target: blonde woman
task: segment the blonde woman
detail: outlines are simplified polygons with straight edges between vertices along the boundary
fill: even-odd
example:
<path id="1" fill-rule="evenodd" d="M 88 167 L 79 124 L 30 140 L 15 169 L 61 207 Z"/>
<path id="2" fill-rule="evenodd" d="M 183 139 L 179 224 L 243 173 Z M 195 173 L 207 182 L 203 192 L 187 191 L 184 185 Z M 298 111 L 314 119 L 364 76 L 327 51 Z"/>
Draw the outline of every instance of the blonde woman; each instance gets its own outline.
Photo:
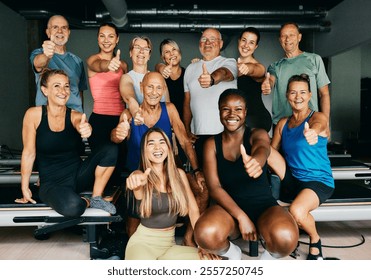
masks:
<path id="1" fill-rule="evenodd" d="M 193 227 L 200 215 L 197 204 L 188 182 L 185 172 L 181 169 L 177 168 L 169 139 L 163 129 L 152 127 L 144 135 L 141 142 L 141 155 L 140 168 L 131 173 L 126 182 L 126 187 L 134 192 L 135 199 L 138 200 L 138 213 L 140 217 L 140 224 L 135 232 L 130 238 L 126 248 L 125 259 L 130 260 L 157 260 L 202 259 L 214 258 L 214 255 L 204 254 L 204 252 L 194 247 L 177 245 L 175 241 L 175 226 L 178 216 L 188 216 Z"/>

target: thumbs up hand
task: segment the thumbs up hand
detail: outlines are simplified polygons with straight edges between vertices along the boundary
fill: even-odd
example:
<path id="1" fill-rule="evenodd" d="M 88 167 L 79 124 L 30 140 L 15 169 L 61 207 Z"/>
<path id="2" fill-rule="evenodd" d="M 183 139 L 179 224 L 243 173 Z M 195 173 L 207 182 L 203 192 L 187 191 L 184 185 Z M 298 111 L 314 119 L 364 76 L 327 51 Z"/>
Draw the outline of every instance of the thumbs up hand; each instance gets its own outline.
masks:
<path id="1" fill-rule="evenodd" d="M 264 80 L 261 85 L 261 89 L 263 94 L 270 94 L 271 92 L 270 78 L 270 74 L 271 73 L 267 72 Z"/>
<path id="2" fill-rule="evenodd" d="M 126 187 L 131 190 L 135 190 L 147 184 L 148 180 L 148 177 L 151 171 L 151 168 L 148 168 L 144 171 L 146 172 L 143 172 L 139 170 L 132 172 L 126 180 Z"/>
<path id="3" fill-rule="evenodd" d="M 206 67 L 206 66 L 205 62 L 202 66 L 203 71 L 201 75 L 199 76 L 198 80 L 202 88 L 207 88 L 211 86 L 212 86 L 212 79 L 211 75 L 208 71 Z"/>
<path id="4" fill-rule="evenodd" d="M 171 63 L 167 65 L 166 65 L 163 70 L 161 74 L 162 74 L 162 75 L 165 79 L 169 78 L 172 73 L 172 67 L 173 67 Z"/>
<path id="5" fill-rule="evenodd" d="M 92 128 L 90 124 L 86 121 L 86 113 L 82 114 L 80 122 L 78 128 L 78 132 L 80 133 L 81 137 L 82 138 L 86 138 L 90 137 L 90 136 L 92 132 Z"/>
<path id="6" fill-rule="evenodd" d="M 253 178 L 258 178 L 263 172 L 262 168 L 259 162 L 254 158 L 249 155 L 247 155 L 245 147 L 244 147 L 242 143 L 240 146 L 240 150 L 242 158 L 244 165 L 245 170 L 248 175 Z"/>
<path id="7" fill-rule="evenodd" d="M 144 124 L 144 118 L 142 114 L 142 110 L 140 106 L 138 110 L 135 114 L 134 119 L 134 124 L 136 125 L 140 125 Z"/>
<path id="8" fill-rule="evenodd" d="M 241 62 L 241 60 L 239 57 L 237 61 L 238 70 L 241 75 L 248 75 L 250 69 L 249 68 L 248 64 Z"/>
<path id="9" fill-rule="evenodd" d="M 127 136 L 130 130 L 130 124 L 129 124 L 127 115 L 124 112 L 123 117 L 123 119 L 117 126 L 115 131 L 117 139 L 118 139 L 121 141 L 123 141 Z"/>
<path id="10" fill-rule="evenodd" d="M 317 132 L 313 129 L 310 128 L 308 123 L 306 121 L 304 127 L 304 129 L 303 133 L 305 138 L 309 145 L 315 145 L 318 141 L 318 136 Z"/>
<path id="11" fill-rule="evenodd" d="M 118 49 L 115 57 L 113 57 L 109 63 L 108 67 L 109 71 L 115 72 L 116 71 L 121 67 L 120 54 L 120 50 Z"/>
<path id="12" fill-rule="evenodd" d="M 44 55 L 48 57 L 49 59 L 52 58 L 55 52 L 56 44 L 54 43 L 55 39 L 55 36 L 53 35 L 51 35 L 50 40 L 45 40 L 42 45 Z"/>

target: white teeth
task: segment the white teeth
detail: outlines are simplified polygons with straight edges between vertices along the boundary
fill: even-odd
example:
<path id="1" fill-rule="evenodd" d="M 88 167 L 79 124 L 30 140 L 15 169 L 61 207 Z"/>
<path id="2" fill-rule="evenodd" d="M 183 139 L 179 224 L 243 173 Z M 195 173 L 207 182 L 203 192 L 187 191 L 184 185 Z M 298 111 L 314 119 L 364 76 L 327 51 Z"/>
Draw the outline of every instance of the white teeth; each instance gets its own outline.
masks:
<path id="1" fill-rule="evenodd" d="M 163 153 L 161 152 L 156 152 L 152 154 L 156 157 L 161 157 Z"/>
<path id="2" fill-rule="evenodd" d="M 228 123 L 237 123 L 239 121 L 237 120 L 227 120 Z"/>

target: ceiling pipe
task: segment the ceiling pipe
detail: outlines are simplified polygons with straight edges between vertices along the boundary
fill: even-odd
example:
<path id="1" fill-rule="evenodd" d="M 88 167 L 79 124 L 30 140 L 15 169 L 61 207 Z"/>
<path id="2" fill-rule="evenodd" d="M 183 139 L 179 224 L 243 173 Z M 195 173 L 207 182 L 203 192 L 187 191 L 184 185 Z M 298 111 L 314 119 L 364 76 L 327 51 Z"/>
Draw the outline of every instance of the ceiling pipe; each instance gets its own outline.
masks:
<path id="1" fill-rule="evenodd" d="M 160 9 L 153 8 L 149 9 L 131 9 L 127 11 L 127 16 L 154 16 L 152 17 L 164 16 L 175 17 L 184 16 L 188 18 L 197 18 L 206 16 L 223 17 L 257 17 L 261 18 L 284 17 L 298 17 L 323 18 L 327 16 L 327 11 L 323 10 L 301 10 L 303 9 L 295 10 L 269 10 L 271 11 L 263 10 L 225 10 L 227 9 L 219 10 L 183 9 Z"/>
<path id="2" fill-rule="evenodd" d="M 135 22 L 133 23 L 129 23 L 129 30 L 134 31 L 149 31 L 154 32 L 159 31 L 163 32 L 164 31 L 193 32 L 203 30 L 207 28 L 215 28 L 222 31 L 235 30 L 241 30 L 247 27 L 252 26 L 256 27 L 261 31 L 276 31 L 280 29 L 282 23 L 258 23 L 254 22 L 226 23 L 209 22 L 203 23 L 191 22 L 193 23 L 165 22 L 161 23 L 159 22 L 155 23 L 151 22 Z M 330 25 L 328 22 L 323 24 L 313 23 L 299 23 L 299 28 L 303 31 L 307 30 L 323 32 L 330 32 Z"/>
<path id="3" fill-rule="evenodd" d="M 106 8 L 109 13 L 113 23 L 119 28 L 122 28 L 126 26 L 128 22 L 127 14 L 128 8 L 127 10 L 127 5 L 125 0 L 102 0 L 102 1 Z"/>

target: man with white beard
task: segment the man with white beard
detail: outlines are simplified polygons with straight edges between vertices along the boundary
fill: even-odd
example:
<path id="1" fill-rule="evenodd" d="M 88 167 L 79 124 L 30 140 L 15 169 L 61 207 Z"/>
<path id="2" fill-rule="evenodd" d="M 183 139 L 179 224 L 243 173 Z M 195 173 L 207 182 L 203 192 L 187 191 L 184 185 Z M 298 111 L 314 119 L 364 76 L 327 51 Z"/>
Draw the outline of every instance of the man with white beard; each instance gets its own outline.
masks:
<path id="1" fill-rule="evenodd" d="M 70 34 L 69 24 L 66 18 L 60 15 L 54 15 L 48 20 L 46 32 L 48 39 L 44 41 L 41 48 L 36 49 L 31 53 L 30 58 L 32 68 L 35 74 L 36 88 L 37 89 L 35 105 L 46 105 L 47 100 L 41 91 L 39 76 L 45 68 L 56 69 L 60 69 L 65 71 L 69 77 L 71 95 L 66 105 L 72 109 L 83 112 L 83 91 L 87 89 L 87 83 L 83 61 L 76 55 L 66 50 L 66 45 L 68 41 Z"/>

